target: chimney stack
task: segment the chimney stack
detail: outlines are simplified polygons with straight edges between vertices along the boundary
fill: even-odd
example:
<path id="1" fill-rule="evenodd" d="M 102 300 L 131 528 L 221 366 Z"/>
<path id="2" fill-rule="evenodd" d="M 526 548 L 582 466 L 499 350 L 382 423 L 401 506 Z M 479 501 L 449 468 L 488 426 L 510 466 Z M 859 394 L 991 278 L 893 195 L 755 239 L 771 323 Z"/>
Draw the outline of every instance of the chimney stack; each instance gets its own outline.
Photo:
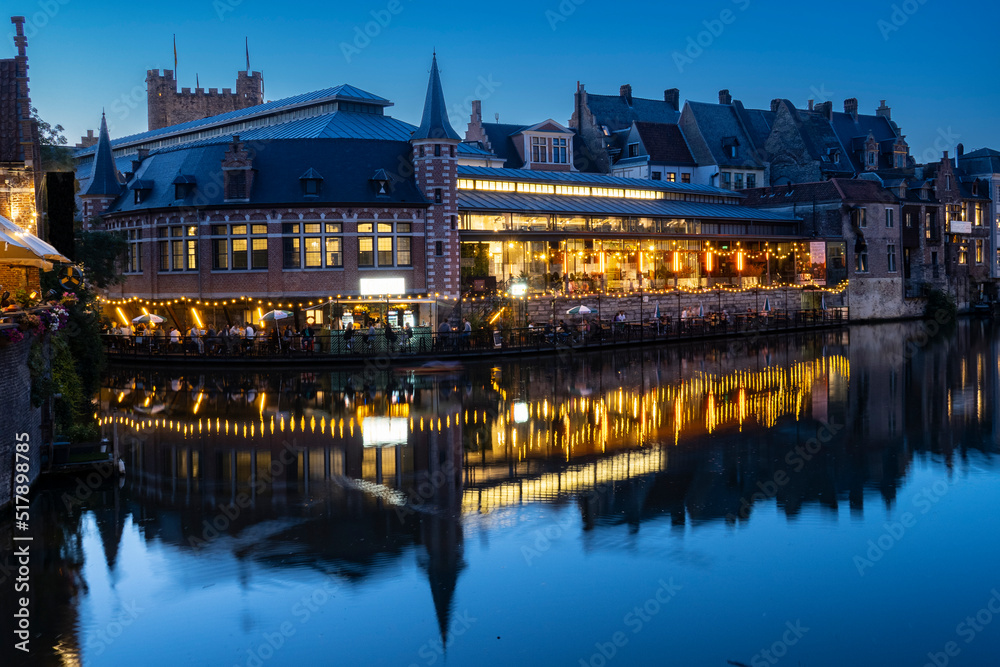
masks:
<path id="1" fill-rule="evenodd" d="M 724 89 L 719 91 L 719 104 L 724 105 L 728 105 L 732 104 L 732 98 L 728 89 Z"/>
<path id="2" fill-rule="evenodd" d="M 849 98 L 844 100 L 844 111 L 852 116 L 853 121 L 857 121 L 858 117 L 858 100 L 855 98 Z"/>
<path id="3" fill-rule="evenodd" d="M 632 105 L 632 89 L 630 84 L 623 84 L 620 88 L 620 96 L 625 99 L 626 103 L 630 106 Z"/>
<path id="4" fill-rule="evenodd" d="M 964 154 L 964 144 L 960 143 L 959 143 L 956 148 L 958 157 L 962 157 Z"/>
<path id="5" fill-rule="evenodd" d="M 814 110 L 819 113 L 820 113 L 828 120 L 832 120 L 833 109 L 833 105 L 832 101 L 826 101 L 815 105 Z"/>
<path id="6" fill-rule="evenodd" d="M 672 105 L 675 110 L 679 110 L 679 88 L 672 88 L 664 91 L 664 101 Z"/>
<path id="7" fill-rule="evenodd" d="M 473 123 L 477 124 L 481 124 L 482 117 L 481 114 L 481 100 L 472 100 L 472 106 L 471 119 Z"/>
<path id="8" fill-rule="evenodd" d="M 782 100 L 779 98 L 775 98 L 777 99 L 772 99 L 770 105 L 770 109 L 772 112 L 776 112 L 780 106 Z"/>
<path id="9" fill-rule="evenodd" d="M 881 100 L 880 107 L 876 111 L 876 116 L 883 117 L 887 119 L 887 120 L 891 120 L 891 111 L 890 107 L 886 106 L 885 100 Z"/>
<path id="10" fill-rule="evenodd" d="M 808 109 L 809 111 L 813 111 L 814 107 L 814 99 L 809 99 L 808 102 Z"/>

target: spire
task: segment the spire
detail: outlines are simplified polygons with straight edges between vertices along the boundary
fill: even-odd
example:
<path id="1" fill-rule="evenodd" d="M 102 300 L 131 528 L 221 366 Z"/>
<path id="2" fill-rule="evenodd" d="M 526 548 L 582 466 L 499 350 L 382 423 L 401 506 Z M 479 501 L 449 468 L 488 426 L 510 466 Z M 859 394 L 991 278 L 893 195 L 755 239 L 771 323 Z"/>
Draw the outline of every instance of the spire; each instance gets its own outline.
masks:
<path id="1" fill-rule="evenodd" d="M 432 59 L 432 64 L 421 124 L 410 140 L 433 139 L 443 139 L 462 140 L 450 124 L 448 117 L 439 74 L 435 53 Z"/>
<path id="2" fill-rule="evenodd" d="M 121 187 L 112 151 L 110 139 L 104 112 L 102 110 L 102 117 L 97 148 L 94 159 L 91 182 L 83 196 L 119 196 Z"/>

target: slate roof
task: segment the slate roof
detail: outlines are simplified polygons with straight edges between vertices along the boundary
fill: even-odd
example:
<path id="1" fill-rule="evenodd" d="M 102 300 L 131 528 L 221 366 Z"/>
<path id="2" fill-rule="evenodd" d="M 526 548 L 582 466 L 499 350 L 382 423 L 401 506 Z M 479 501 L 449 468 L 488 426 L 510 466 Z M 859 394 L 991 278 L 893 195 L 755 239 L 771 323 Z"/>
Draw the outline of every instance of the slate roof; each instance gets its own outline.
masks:
<path id="1" fill-rule="evenodd" d="M 786 213 L 750 209 L 739 205 L 691 202 L 672 200 L 647 200 L 595 197 L 578 197 L 555 195 L 536 195 L 516 193 L 503 193 L 460 190 L 458 194 L 458 207 L 465 210 L 512 211 L 622 216 L 715 219 L 798 222 L 799 218 Z"/>
<path id="2" fill-rule="evenodd" d="M 722 167 L 752 168 L 763 169 L 763 163 L 757 158 L 753 143 L 740 122 L 732 105 L 716 104 L 689 101 L 686 105 L 693 117 L 715 163 Z M 724 148 L 722 139 L 735 137 L 739 145 L 736 158 L 731 158 Z"/>
<path id="3" fill-rule="evenodd" d="M 377 198 L 369 180 L 379 168 L 394 175 L 400 163 L 408 163 L 411 150 L 409 142 L 344 139 L 296 139 L 269 142 L 257 147 L 253 164 L 256 174 L 248 201 L 237 205 L 244 207 L 296 204 L 321 205 L 329 203 L 426 205 L 426 201 L 412 178 L 396 179 L 388 197 Z M 130 196 L 119 197 L 109 212 L 125 212 L 150 209 L 167 209 L 188 206 L 225 206 L 223 188 L 205 188 L 221 175 L 221 162 L 230 144 L 219 143 L 154 153 L 143 161 L 133 179 L 153 184 L 152 189 L 139 205 Z M 305 197 L 298 175 L 310 168 L 325 176 L 318 197 Z M 198 184 L 185 200 L 175 200 L 173 182 L 181 175 L 193 176 Z"/>
<path id="4" fill-rule="evenodd" d="M 461 140 L 461 138 L 451 125 L 449 120 L 435 54 L 432 59 L 432 63 L 421 123 L 413 135 L 412 140 L 433 139 L 448 139 Z"/>
<path id="5" fill-rule="evenodd" d="M 513 144 L 511 136 L 520 132 L 530 126 L 525 125 L 494 123 L 482 123 L 483 129 L 490 143 L 491 148 L 497 157 L 505 160 L 504 166 L 508 168 L 521 168 L 524 163 Z"/>
<path id="6" fill-rule="evenodd" d="M 286 107 L 290 107 L 327 100 L 342 99 L 346 101 L 352 100 L 382 106 L 392 105 L 389 100 L 347 84 L 337 86 L 294 96 L 222 114 L 132 135 L 121 137 L 112 141 L 112 147 L 128 144 L 151 141 L 157 138 L 216 125 L 233 123 L 243 118 L 254 117 L 278 111 Z M 96 151 L 95 146 L 78 150 L 74 155 L 78 157 L 89 155 Z M 376 114 L 356 114 L 376 117 Z"/>
<path id="7" fill-rule="evenodd" d="M 751 140 L 758 149 L 762 149 L 773 126 L 776 113 L 769 110 L 745 108 L 739 100 L 734 100 L 732 104 L 734 110 Z"/>
<path id="8" fill-rule="evenodd" d="M 837 178 L 826 181 L 794 184 L 790 186 L 782 186 L 746 189 L 741 191 L 745 196 L 743 206 L 765 208 L 786 206 L 794 204 L 806 204 L 841 201 L 859 201 L 891 204 L 898 202 L 898 198 L 891 192 L 881 186 L 878 182 L 862 179 L 848 179 Z"/>
<path id="9" fill-rule="evenodd" d="M 604 174 L 573 172 L 540 171 L 519 169 L 501 169 L 459 165 L 458 170 L 458 177 L 510 181 L 531 181 L 573 185 L 590 185 L 600 187 L 612 187 L 634 189 L 658 190 L 689 194 L 701 194 L 714 195 L 737 199 L 741 197 L 740 193 L 707 185 L 640 179 L 623 178 Z"/>
<path id="10" fill-rule="evenodd" d="M 112 154 L 111 144 L 105 116 L 102 112 L 98 142 L 91 172 L 92 177 L 85 191 L 81 191 L 81 196 L 117 196 L 121 191 L 122 187 L 118 177 L 115 161 Z"/>
<path id="11" fill-rule="evenodd" d="M 856 121 L 849 112 L 833 112 L 831 121 L 827 121 L 844 147 L 850 147 L 854 139 L 859 138 L 864 141 L 870 133 L 878 143 L 890 140 L 894 141 L 899 135 L 894 125 L 889 119 L 880 116 L 859 114 Z M 865 170 L 863 153 L 857 153 L 851 150 L 848 156 L 855 172 L 860 172 Z M 880 155 L 879 167 L 893 168 L 891 151 L 889 156 Z"/>
<path id="12" fill-rule="evenodd" d="M 676 124 L 680 116 L 680 112 L 669 103 L 662 100 L 657 100 L 633 97 L 631 106 L 623 96 L 601 95 L 587 93 L 587 105 L 594 117 L 598 126 L 605 125 L 612 131 L 627 129 L 636 121 Z"/>
<path id="13" fill-rule="evenodd" d="M 678 125 L 641 122 L 636 122 L 635 127 L 648 154 L 651 162 L 674 165 L 696 166 L 686 141 Z"/>
<path id="14" fill-rule="evenodd" d="M 979 175 L 1000 173 L 1000 151 L 985 148 L 966 153 L 962 156 L 957 158 L 960 165 L 966 173 Z"/>

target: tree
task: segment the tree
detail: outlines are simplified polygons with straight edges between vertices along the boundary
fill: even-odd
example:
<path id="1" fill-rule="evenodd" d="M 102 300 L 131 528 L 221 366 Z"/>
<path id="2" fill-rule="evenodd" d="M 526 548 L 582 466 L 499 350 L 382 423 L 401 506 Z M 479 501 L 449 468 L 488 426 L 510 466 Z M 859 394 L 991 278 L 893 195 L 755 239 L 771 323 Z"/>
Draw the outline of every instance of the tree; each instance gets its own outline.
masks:
<path id="1" fill-rule="evenodd" d="M 124 282 L 124 277 L 120 270 L 122 261 L 127 251 L 128 243 L 124 236 L 119 232 L 89 231 L 78 235 L 76 242 L 76 257 L 79 263 L 83 265 L 86 280 L 92 285 L 99 288 L 104 288 Z"/>
<path id="2" fill-rule="evenodd" d="M 41 154 L 42 171 L 73 171 L 75 167 L 72 157 L 72 149 L 67 145 L 68 141 L 64 135 L 64 127 L 58 124 L 53 126 L 39 116 L 37 108 L 31 107 L 32 118 L 36 124 L 38 131 Z"/>

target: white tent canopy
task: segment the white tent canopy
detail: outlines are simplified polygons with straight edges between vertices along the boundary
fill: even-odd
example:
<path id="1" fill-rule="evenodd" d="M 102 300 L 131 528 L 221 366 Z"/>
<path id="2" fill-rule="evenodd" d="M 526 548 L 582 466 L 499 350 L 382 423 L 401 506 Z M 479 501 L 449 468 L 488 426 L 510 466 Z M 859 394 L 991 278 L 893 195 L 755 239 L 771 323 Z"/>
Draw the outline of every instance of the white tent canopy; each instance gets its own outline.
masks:
<path id="1" fill-rule="evenodd" d="M 58 252 L 54 247 L 35 236 L 21 229 L 14 223 L 0 215 L 0 263 L 11 265 L 34 266 L 47 271 L 52 269 L 53 262 L 59 262 L 72 263 L 69 259 Z"/>

